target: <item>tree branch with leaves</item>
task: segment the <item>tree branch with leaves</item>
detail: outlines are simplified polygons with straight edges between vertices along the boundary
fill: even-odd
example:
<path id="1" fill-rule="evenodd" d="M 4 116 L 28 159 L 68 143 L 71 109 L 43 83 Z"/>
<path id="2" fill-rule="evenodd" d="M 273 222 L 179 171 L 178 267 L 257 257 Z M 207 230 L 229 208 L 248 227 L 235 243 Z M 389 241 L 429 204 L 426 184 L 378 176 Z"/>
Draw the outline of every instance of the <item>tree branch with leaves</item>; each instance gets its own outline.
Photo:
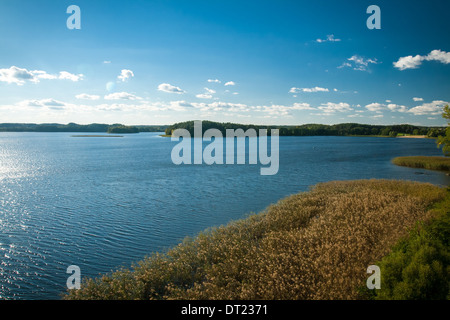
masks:
<path id="1" fill-rule="evenodd" d="M 438 147 L 442 146 L 442 150 L 445 156 L 450 156 L 450 122 L 447 122 L 448 125 L 445 132 L 445 136 L 439 136 L 437 140 Z M 442 117 L 448 120 L 450 120 L 450 109 L 449 105 L 446 105 L 443 112 Z"/>

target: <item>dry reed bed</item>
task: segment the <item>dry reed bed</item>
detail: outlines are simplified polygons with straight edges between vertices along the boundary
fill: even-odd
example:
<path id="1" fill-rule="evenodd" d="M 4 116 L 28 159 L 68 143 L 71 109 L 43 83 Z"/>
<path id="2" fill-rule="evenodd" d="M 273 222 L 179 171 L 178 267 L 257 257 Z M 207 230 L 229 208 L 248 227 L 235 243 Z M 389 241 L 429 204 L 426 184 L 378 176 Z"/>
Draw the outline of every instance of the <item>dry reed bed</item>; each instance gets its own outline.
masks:
<path id="1" fill-rule="evenodd" d="M 432 170 L 450 171 L 450 160 L 448 157 L 428 156 L 409 156 L 407 157 L 398 157 L 393 159 L 392 162 L 397 165 L 402 166 L 414 168 L 420 168 Z"/>
<path id="2" fill-rule="evenodd" d="M 102 277 L 85 281 L 80 290 L 72 290 L 66 299 L 358 299 L 358 287 L 364 286 L 368 275 L 366 269 L 389 253 L 391 247 L 413 227 L 417 221 L 430 219 L 429 206 L 445 197 L 445 190 L 430 184 L 402 181 L 380 180 L 349 181 L 331 182 L 316 185 L 311 191 L 290 196 L 269 207 L 263 212 L 223 226 L 205 231 L 194 238 L 186 240 L 166 253 L 155 254 L 141 261 L 131 269 L 123 269 Z"/>

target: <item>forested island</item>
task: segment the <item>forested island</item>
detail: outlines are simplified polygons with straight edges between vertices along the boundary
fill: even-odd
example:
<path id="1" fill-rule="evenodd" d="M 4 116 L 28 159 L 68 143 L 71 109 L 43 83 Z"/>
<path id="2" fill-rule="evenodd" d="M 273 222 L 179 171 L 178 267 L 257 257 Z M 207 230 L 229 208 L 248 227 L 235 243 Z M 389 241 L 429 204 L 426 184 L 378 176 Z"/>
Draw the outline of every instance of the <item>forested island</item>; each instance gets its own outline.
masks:
<path id="1" fill-rule="evenodd" d="M 135 126 L 116 125 L 112 126 L 110 126 L 107 131 L 107 133 L 138 133 L 140 132 L 138 128 Z"/>
<path id="2" fill-rule="evenodd" d="M 225 137 L 226 129 L 242 129 L 245 131 L 249 129 L 254 129 L 258 132 L 259 129 L 267 129 L 270 135 L 270 129 L 279 129 L 279 136 L 377 136 L 394 137 L 407 135 L 418 136 L 437 137 L 441 135 L 445 135 L 445 127 L 430 127 L 416 126 L 407 124 L 395 125 L 375 125 L 352 123 L 347 123 L 331 125 L 317 124 L 307 124 L 296 126 L 274 126 L 252 125 L 229 123 L 223 123 L 208 121 L 202 121 L 202 128 L 203 132 L 211 128 L 219 129 Z M 194 132 L 194 121 L 187 121 L 178 123 L 168 126 L 165 130 L 165 135 L 170 136 L 175 129 L 187 129 L 192 136 Z"/>

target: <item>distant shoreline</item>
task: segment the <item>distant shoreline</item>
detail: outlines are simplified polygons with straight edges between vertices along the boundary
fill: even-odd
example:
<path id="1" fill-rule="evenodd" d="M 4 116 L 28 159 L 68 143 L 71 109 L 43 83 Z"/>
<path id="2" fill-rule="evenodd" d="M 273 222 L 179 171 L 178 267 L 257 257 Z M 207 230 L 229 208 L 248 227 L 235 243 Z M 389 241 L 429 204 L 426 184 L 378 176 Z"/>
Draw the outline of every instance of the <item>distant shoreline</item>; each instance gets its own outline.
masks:
<path id="1" fill-rule="evenodd" d="M 425 135 L 406 135 L 404 136 L 399 136 L 396 138 L 429 138 Z"/>
<path id="2" fill-rule="evenodd" d="M 118 135 L 73 135 L 70 137 L 122 137 L 124 136 Z"/>
<path id="3" fill-rule="evenodd" d="M 407 137 L 422 138 L 423 136 L 434 137 L 445 135 L 445 127 L 428 127 L 405 124 L 393 125 L 374 125 L 354 123 L 344 123 L 331 125 L 317 124 L 289 125 L 257 125 L 233 123 L 229 122 L 225 123 L 203 120 L 202 124 L 204 131 L 211 129 L 217 129 L 225 135 L 227 129 L 240 129 L 246 131 L 250 129 L 254 130 L 258 133 L 260 129 L 271 130 L 278 130 L 279 136 L 354 136 L 377 137 Z M 84 125 L 73 123 L 64 124 L 52 123 L 37 124 L 27 123 L 0 123 L 0 132 L 58 132 L 83 133 L 105 133 L 118 134 L 148 132 L 157 132 L 170 136 L 173 131 L 177 129 L 186 129 L 193 137 L 194 129 L 194 121 L 178 122 L 171 125 L 134 125 L 112 124 L 103 124 L 95 123 Z"/>

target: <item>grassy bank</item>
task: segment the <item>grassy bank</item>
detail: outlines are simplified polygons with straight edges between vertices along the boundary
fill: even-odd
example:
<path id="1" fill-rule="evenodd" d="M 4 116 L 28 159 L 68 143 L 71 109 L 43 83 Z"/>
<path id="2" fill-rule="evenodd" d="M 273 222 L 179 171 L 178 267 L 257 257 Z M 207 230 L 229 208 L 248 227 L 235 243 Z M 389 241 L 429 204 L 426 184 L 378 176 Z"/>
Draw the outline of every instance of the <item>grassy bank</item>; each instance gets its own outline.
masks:
<path id="1" fill-rule="evenodd" d="M 393 159 L 392 162 L 397 165 L 402 166 L 434 170 L 446 171 L 450 172 L 450 158 L 446 157 L 442 157 L 434 156 L 436 157 L 422 156 L 411 156 L 409 157 L 398 157 Z"/>
<path id="2" fill-rule="evenodd" d="M 227 225 L 204 231 L 194 238 L 189 238 L 165 253 L 157 253 L 139 262 L 130 269 L 122 269 L 102 277 L 84 280 L 80 290 L 72 290 L 64 299 L 357 299 L 362 297 L 361 286 L 365 286 L 368 275 L 365 269 L 387 255 L 392 247 L 413 228 L 418 221 L 427 221 L 435 213 L 429 208 L 446 197 L 447 190 L 428 184 L 403 181 L 379 180 L 361 180 L 355 181 L 329 182 L 317 185 L 308 192 L 290 196 L 269 207 L 265 211 Z"/>

